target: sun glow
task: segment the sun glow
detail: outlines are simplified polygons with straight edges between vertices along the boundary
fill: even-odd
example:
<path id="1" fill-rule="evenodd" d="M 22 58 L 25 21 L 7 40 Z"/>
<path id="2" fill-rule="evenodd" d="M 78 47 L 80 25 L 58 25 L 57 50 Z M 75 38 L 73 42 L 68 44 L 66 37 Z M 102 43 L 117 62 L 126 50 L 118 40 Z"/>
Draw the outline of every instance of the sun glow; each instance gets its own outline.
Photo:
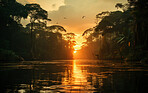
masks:
<path id="1" fill-rule="evenodd" d="M 81 45 L 77 45 L 73 46 L 75 50 L 80 50 L 81 49 Z"/>
<path id="2" fill-rule="evenodd" d="M 78 52 L 77 51 L 81 49 L 81 46 L 79 45 L 74 45 L 76 46 L 72 46 L 74 47 L 74 51 L 73 52 L 74 54 Z"/>
<path id="3" fill-rule="evenodd" d="M 76 49 L 73 53 L 77 53 Z"/>

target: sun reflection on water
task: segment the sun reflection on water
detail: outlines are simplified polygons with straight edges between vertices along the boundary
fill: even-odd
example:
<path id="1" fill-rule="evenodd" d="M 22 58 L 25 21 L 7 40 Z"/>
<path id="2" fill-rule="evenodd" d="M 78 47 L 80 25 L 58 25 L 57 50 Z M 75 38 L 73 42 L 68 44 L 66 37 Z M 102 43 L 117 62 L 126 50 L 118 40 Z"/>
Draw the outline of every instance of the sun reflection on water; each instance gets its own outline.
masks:
<path id="1" fill-rule="evenodd" d="M 85 73 L 83 73 L 81 68 L 77 66 L 77 61 L 75 59 L 73 62 L 73 76 L 72 74 L 74 81 L 72 82 L 76 85 L 83 85 L 87 83 L 87 81 L 86 77 L 87 77 Z"/>
<path id="2" fill-rule="evenodd" d="M 84 91 L 81 93 L 85 93 L 89 91 L 89 93 L 91 93 L 95 88 L 91 85 L 92 83 L 87 81 L 88 76 L 86 75 L 88 75 L 87 71 L 83 69 L 83 65 L 78 65 L 79 61 L 75 60 L 74 59 L 71 69 L 67 69 L 64 74 L 64 77 L 62 79 L 62 85 L 64 85 L 64 87 L 62 88 L 66 89 L 66 92 L 69 93 L 67 92 L 72 92 L 76 93 L 76 91 Z"/>
<path id="3" fill-rule="evenodd" d="M 17 83 L 11 87 L 9 85 L 7 89 L 6 88 L 7 93 L 10 91 L 21 93 L 33 93 L 31 92 L 38 93 L 114 93 L 114 91 L 122 91 L 126 88 L 122 86 L 126 86 L 130 87 L 130 83 L 127 84 L 127 81 L 124 85 L 123 83 L 125 79 L 129 82 L 131 82 L 131 79 L 130 79 L 129 80 L 129 75 L 131 72 L 131 74 L 130 78 L 134 77 L 135 79 L 135 74 L 140 71 L 143 71 L 144 68 L 134 67 L 135 68 L 127 66 L 126 68 L 121 65 L 121 63 L 117 63 L 105 62 L 92 60 L 72 60 L 66 61 L 60 60 L 62 61 L 48 62 L 43 62 L 39 64 L 39 62 L 29 65 L 25 63 L 24 66 L 22 63 L 20 66 L 21 68 L 23 65 L 23 70 L 25 66 L 27 68 L 32 72 L 33 73 L 28 74 L 26 74 L 26 78 L 28 75 L 32 75 L 34 76 L 23 83 L 20 83 L 22 84 Z M 22 76 L 24 76 L 24 70 L 22 74 L 22 68 L 20 70 L 20 67 L 17 71 L 21 70 Z M 18 63 L 15 67 L 18 68 Z M 118 82 L 123 85 L 120 85 L 116 82 Z M 120 90 L 118 90 L 118 87 L 120 87 Z M 13 65 L 9 66 L 14 67 Z M 30 68 L 34 68 L 32 69 L 30 70 Z M 24 80 L 24 78 L 21 79 Z M 138 79 L 141 80 L 141 78 Z M 135 88 L 137 88 L 136 85 Z M 122 76 L 125 75 L 124 77 Z M 24 83 L 27 82 L 29 83 Z M 116 92 L 119 93 L 121 92 Z M 131 92 L 134 93 L 136 92 Z M 27 72 L 28 73 L 28 69 Z"/>

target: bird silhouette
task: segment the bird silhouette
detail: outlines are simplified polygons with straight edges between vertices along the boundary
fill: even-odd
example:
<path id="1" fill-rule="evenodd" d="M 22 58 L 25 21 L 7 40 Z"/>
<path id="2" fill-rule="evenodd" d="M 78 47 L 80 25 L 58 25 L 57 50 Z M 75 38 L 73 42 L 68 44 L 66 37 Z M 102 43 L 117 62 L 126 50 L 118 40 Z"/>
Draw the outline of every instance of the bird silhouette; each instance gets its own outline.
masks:
<path id="1" fill-rule="evenodd" d="M 84 17 L 86 16 L 82 16 L 82 19 L 86 18 Z"/>
<path id="2" fill-rule="evenodd" d="M 64 19 L 67 19 L 65 16 Z"/>

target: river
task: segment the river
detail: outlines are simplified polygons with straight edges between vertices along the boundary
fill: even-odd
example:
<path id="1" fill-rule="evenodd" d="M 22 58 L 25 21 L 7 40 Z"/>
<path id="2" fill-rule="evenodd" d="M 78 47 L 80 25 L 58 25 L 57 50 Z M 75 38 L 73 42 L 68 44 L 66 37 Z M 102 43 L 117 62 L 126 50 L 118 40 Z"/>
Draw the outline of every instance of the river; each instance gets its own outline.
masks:
<path id="1" fill-rule="evenodd" d="M 95 60 L 55 60 L 51 61 L 26 61 L 18 63 L 0 63 L 0 76 L 1 82 L 0 93 L 146 93 L 147 89 L 146 89 L 148 81 L 148 70 L 147 66 L 144 66 L 135 62 L 127 62 L 113 61 L 105 60 L 107 61 Z"/>

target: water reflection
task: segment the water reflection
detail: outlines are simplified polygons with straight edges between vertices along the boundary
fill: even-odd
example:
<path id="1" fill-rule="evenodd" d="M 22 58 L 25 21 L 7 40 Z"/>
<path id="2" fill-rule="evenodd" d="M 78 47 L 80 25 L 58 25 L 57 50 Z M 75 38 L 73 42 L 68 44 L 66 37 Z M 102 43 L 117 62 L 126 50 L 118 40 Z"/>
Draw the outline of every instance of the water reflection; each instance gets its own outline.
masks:
<path id="1" fill-rule="evenodd" d="M 94 88 L 95 89 L 91 84 L 91 82 L 88 82 L 87 77 L 88 79 L 88 75 L 87 70 L 83 69 L 84 67 L 83 65 L 79 66 L 81 65 L 76 65 L 80 62 L 78 60 L 74 60 L 71 69 L 66 69 L 64 75 L 64 77 L 62 79 L 62 85 L 64 85 L 64 87 L 62 87 L 66 90 L 63 92 L 72 92 L 70 93 L 75 92 L 79 92 L 81 91 L 82 93 L 89 92 L 89 93 L 94 92 Z M 70 67 L 71 66 L 67 67 L 70 68 Z"/>
<path id="2" fill-rule="evenodd" d="M 74 60 L 73 63 L 73 71 L 72 75 L 73 73 L 72 78 L 74 79 L 72 83 L 72 84 L 79 85 L 87 85 L 87 78 L 86 80 L 87 76 L 87 72 L 86 74 L 83 69 L 79 67 L 78 67 L 76 62 L 78 61 Z"/>
<path id="3" fill-rule="evenodd" d="M 146 77 L 148 77 L 148 71 L 146 67 L 141 67 L 133 65 L 120 63 L 121 62 L 103 61 L 105 62 L 94 60 L 71 60 L 67 61 L 63 60 L 57 60 L 59 61 L 45 62 L 27 62 L 12 64 L 0 64 L 1 69 L 0 70 L 1 80 L 1 84 L 2 86 L 0 90 L 0 93 L 53 93 L 143 93 L 144 89 L 145 86 L 146 88 L 146 84 L 145 82 L 147 81 Z"/>

